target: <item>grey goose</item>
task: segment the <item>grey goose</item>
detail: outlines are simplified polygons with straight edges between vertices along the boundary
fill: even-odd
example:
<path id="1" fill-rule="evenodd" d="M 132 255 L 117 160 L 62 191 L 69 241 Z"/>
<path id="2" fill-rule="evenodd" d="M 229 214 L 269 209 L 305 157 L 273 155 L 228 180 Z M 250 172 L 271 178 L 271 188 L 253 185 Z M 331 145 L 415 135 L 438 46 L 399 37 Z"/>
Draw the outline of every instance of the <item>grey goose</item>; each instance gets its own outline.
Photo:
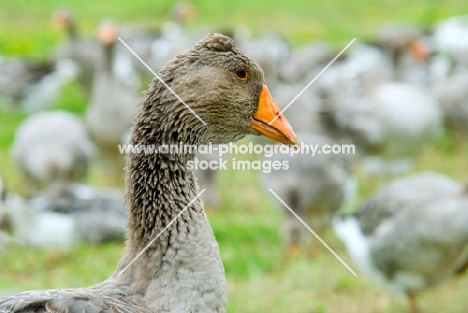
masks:
<path id="1" fill-rule="evenodd" d="M 94 146 L 87 134 L 84 126 L 77 116 L 65 111 L 51 111 L 32 114 L 20 124 L 16 131 L 11 150 L 14 163 L 21 173 L 25 176 L 32 193 L 39 191 L 52 183 L 62 183 L 79 181 L 84 178 L 94 156 L 95 150 Z"/>
<path id="2" fill-rule="evenodd" d="M 226 312 L 226 280 L 216 241 L 205 214 L 201 198 L 196 198 L 200 191 L 192 171 L 187 169 L 186 162 L 194 158 L 195 154 L 130 154 L 127 159 L 126 174 L 126 198 L 130 216 L 127 225 L 126 249 L 114 273 L 106 281 L 87 288 L 50 290 L 25 292 L 0 300 L 0 311 L 7 312 L 181 312 Z M 198 115 L 206 124 L 201 123 L 158 79 L 153 80 L 137 113 L 132 130 L 130 144 L 189 144 L 226 143 L 238 140 L 250 134 L 266 136 L 289 145 L 297 145 L 297 138 L 283 115 L 269 125 L 280 110 L 268 91 L 261 68 L 238 49 L 231 39 L 219 34 L 208 34 L 189 51 L 174 58 L 165 65 L 160 72 L 160 76 Z M 168 227 L 147 249 L 143 250 L 166 226 Z M 180 214 L 173 224 L 169 223 Z"/>
<path id="3" fill-rule="evenodd" d="M 287 169 L 273 170 L 269 173 L 261 173 L 261 181 L 266 193 L 270 195 L 269 189 L 271 189 L 298 215 L 317 233 L 322 234 L 330 226 L 333 216 L 342 209 L 348 202 L 354 198 L 356 191 L 356 182 L 351 172 L 351 155 L 318 154 L 314 155 L 302 153 L 292 155 L 279 153 L 264 159 L 273 162 L 289 163 Z M 300 247 L 304 248 L 305 244 L 314 240 L 307 230 L 289 210 L 272 196 L 278 206 L 285 214 L 285 219 L 283 225 L 283 232 L 288 253 L 295 254 Z M 298 133 L 301 143 L 309 145 L 316 145 L 321 149 L 326 145 L 332 145 L 336 142 L 327 136 L 308 133 Z"/>
<path id="4" fill-rule="evenodd" d="M 407 295 L 412 312 L 418 312 L 416 301 L 417 294 L 451 276 L 462 273 L 468 266 L 468 257 L 462 252 L 468 245 L 468 191 L 466 187 L 441 174 L 430 172 L 425 172 L 405 178 L 397 179 L 381 188 L 363 203 L 355 214 L 338 216 L 334 220 L 334 225 L 337 235 L 341 238 L 353 260 L 364 272 L 396 293 Z"/>

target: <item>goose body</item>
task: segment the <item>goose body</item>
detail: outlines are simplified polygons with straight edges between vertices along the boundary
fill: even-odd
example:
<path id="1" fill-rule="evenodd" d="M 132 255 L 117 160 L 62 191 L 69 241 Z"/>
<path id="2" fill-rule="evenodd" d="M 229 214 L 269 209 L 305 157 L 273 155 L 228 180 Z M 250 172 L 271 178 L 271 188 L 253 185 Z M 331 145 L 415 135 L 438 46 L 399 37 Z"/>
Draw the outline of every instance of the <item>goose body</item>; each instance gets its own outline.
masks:
<path id="1" fill-rule="evenodd" d="M 465 66 L 468 65 L 468 59 L 467 55 L 468 51 L 468 15 L 463 15 L 459 16 L 454 16 L 438 24 L 433 35 L 436 48 L 439 52 L 449 54 L 454 60 L 456 64 Z"/>
<path id="2" fill-rule="evenodd" d="M 73 79 L 76 74 L 76 69 L 70 62 L 59 62 L 55 64 L 48 62 L 39 63 L 20 59 L 7 59 L 3 61 L 0 59 L 0 96 L 11 108 L 27 112 L 37 111 L 51 105 L 58 97 L 61 86 Z"/>
<path id="3" fill-rule="evenodd" d="M 114 150 L 121 139 L 123 134 L 129 130 L 137 110 L 136 105 L 139 99 L 115 77 L 112 66 L 114 59 L 116 40 L 116 30 L 112 24 L 106 24 L 101 27 L 102 53 L 102 61 L 96 69 L 91 96 L 86 114 L 86 122 L 88 131 L 93 139 L 100 145 L 106 146 L 115 145 Z"/>
<path id="4" fill-rule="evenodd" d="M 342 209 L 345 204 L 353 198 L 356 191 L 356 183 L 350 171 L 350 156 L 327 154 L 296 154 L 292 156 L 279 153 L 268 159 L 272 161 L 287 162 L 289 167 L 285 170 L 273 170 L 269 173 L 262 173 L 262 183 L 266 191 L 271 189 L 297 214 L 313 229 L 319 233 L 324 231 L 330 224 L 333 215 Z M 287 246 L 292 249 L 306 242 L 307 230 L 289 211 L 284 205 L 278 202 L 278 206 L 284 211 L 286 216 L 283 228 Z M 302 143 L 310 145 L 318 145 L 320 150 L 324 145 L 331 145 L 335 144 L 334 140 L 322 135 L 315 135 L 308 133 L 297 133 Z"/>
<path id="5" fill-rule="evenodd" d="M 303 86 L 307 85 L 335 56 L 334 52 L 329 45 L 323 42 L 314 42 L 298 48 L 293 51 L 288 59 L 282 63 L 279 69 L 279 75 L 282 81 L 290 83 L 299 83 Z"/>
<path id="6" fill-rule="evenodd" d="M 388 58 L 377 49 L 370 47 L 359 48 L 336 72 L 330 93 L 321 106 L 323 126 L 327 133 L 345 142 L 353 142 L 365 158 L 364 163 L 364 168 L 371 172 L 382 174 L 387 172 L 394 173 L 405 171 L 411 168 L 411 159 L 423 150 L 440 131 L 442 126 L 442 112 L 435 98 L 422 86 L 404 81 L 394 79 L 399 72 Z"/>
<path id="7" fill-rule="evenodd" d="M 104 282 L 87 288 L 25 292 L 8 298 L 0 298 L 0 311 L 9 312 L 154 312 L 226 312 L 226 281 L 216 241 L 205 214 L 194 175 L 185 165 L 196 156 L 190 154 L 130 154 L 127 159 L 126 196 L 129 213 L 126 248 L 115 272 Z M 265 84 L 262 69 L 242 53 L 230 38 L 218 34 L 208 34 L 190 50 L 167 63 L 160 72 L 160 76 L 207 124 L 202 123 L 161 83 L 155 79 L 146 93 L 132 128 L 130 144 L 191 144 L 226 143 L 240 139 L 249 134 L 262 134 L 287 144 L 297 144 L 297 139 L 285 118 L 281 117 L 269 126 L 269 122 L 276 116 L 278 109 Z"/>
<path id="8" fill-rule="evenodd" d="M 90 93 L 92 84 L 95 65 L 100 55 L 100 47 L 99 43 L 96 39 L 88 38 L 84 38 L 79 31 L 75 16 L 71 12 L 63 10 L 54 12 L 52 19 L 58 27 L 65 32 L 67 38 L 56 47 L 54 52 L 53 59 L 57 62 L 64 60 L 71 60 L 78 68 L 77 80 L 88 95 Z"/>
<path id="9" fill-rule="evenodd" d="M 313 89 L 309 88 L 302 93 L 294 102 L 293 104 L 288 107 L 287 112 L 291 124 L 294 125 L 296 131 L 306 133 L 318 133 L 321 131 L 320 127 L 319 111 L 320 113 L 320 100 Z M 279 84 L 273 93 L 282 109 L 294 99 L 302 90 L 304 86 L 300 84 L 295 84 L 291 85 L 287 84 Z"/>
<path id="10" fill-rule="evenodd" d="M 18 168 L 26 177 L 31 187 L 39 189 L 53 182 L 71 182 L 82 179 L 86 175 L 88 167 L 94 155 L 94 147 L 87 134 L 84 126 L 78 118 L 71 113 L 59 111 L 46 112 L 36 113 L 27 118 L 18 128 L 15 134 L 15 138 L 11 150 L 14 161 Z"/>
<path id="11" fill-rule="evenodd" d="M 79 242 L 100 243 L 113 240 L 120 240 L 124 238 L 127 215 L 125 210 L 123 193 L 119 190 L 90 187 L 85 185 L 73 184 L 58 184 L 49 187 L 48 191 L 31 199 L 25 199 L 13 194 L 8 194 L 2 202 L 5 214 L 11 225 L 13 238 L 16 242 L 29 244 L 41 247 L 68 248 Z"/>
<path id="12" fill-rule="evenodd" d="M 354 215 L 341 216 L 334 218 L 334 225 L 337 235 L 341 238 L 354 261 L 369 275 L 395 292 L 408 295 L 412 309 L 416 310 L 414 299 L 415 294 L 455 274 L 460 264 L 465 264 L 468 260 L 461 259 L 463 250 L 468 244 L 468 194 L 463 186 L 444 176 L 436 173 L 426 172 L 407 178 L 399 179 L 383 187 L 367 200 Z"/>
<path id="13" fill-rule="evenodd" d="M 117 180 L 123 179 L 122 170 L 124 166 L 124 156 L 119 153 L 118 146 L 121 142 L 123 135 L 128 132 L 137 111 L 138 97 L 115 76 L 113 69 L 113 65 L 115 53 L 115 47 L 117 38 L 115 26 L 109 23 L 101 26 L 100 32 L 102 47 L 102 61 L 97 65 L 91 93 L 86 114 L 86 125 L 88 133 L 97 146 L 99 151 L 100 157 L 109 173 L 114 176 Z"/>
<path id="14" fill-rule="evenodd" d="M 436 97 L 444 114 L 445 122 L 447 126 L 456 130 L 465 135 L 468 134 L 468 71 L 461 69 L 459 72 L 438 83 L 434 88 Z"/>

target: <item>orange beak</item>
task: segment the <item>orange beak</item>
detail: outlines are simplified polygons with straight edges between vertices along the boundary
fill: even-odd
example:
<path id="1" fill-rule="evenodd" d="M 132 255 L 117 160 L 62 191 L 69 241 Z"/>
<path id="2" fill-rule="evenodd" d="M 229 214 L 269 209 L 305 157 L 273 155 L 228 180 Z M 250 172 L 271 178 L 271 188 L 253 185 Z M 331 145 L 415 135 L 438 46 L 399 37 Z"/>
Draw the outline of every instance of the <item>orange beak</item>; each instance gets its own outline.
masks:
<path id="1" fill-rule="evenodd" d="M 422 40 L 416 40 L 418 41 L 413 41 L 410 46 L 410 50 L 413 55 L 417 58 L 421 60 L 426 61 L 429 59 L 430 54 L 426 45 Z"/>
<path id="2" fill-rule="evenodd" d="M 271 95 L 266 85 L 263 85 L 263 87 L 258 105 L 258 110 L 253 117 L 254 119 L 250 126 L 253 129 L 267 137 L 287 145 L 297 145 L 298 141 L 297 137 L 286 119 L 283 115 L 279 115 L 280 111 L 275 101 Z"/>

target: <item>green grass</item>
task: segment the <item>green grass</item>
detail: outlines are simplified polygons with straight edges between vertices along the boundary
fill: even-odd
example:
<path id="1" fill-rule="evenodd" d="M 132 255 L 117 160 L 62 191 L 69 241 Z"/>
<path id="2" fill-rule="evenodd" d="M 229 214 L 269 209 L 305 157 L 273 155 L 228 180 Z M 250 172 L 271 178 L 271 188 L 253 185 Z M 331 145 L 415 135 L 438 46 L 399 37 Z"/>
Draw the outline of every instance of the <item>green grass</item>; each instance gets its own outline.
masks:
<path id="1" fill-rule="evenodd" d="M 228 280 L 229 305 L 228 312 L 282 312 L 327 313 L 406 312 L 407 307 L 403 298 L 394 297 L 358 272 L 358 277 L 354 277 L 323 247 L 317 244 L 311 253 L 303 253 L 295 257 L 286 257 L 280 233 L 282 215 L 258 183 L 258 173 L 251 171 L 241 172 L 223 171 L 219 181 L 222 198 L 221 208 L 209 217 L 219 245 Z M 409 21 L 429 27 L 439 20 L 454 14 L 468 12 L 468 2 L 461 0 L 425 0 L 405 1 L 401 0 L 357 1 L 334 0 L 326 1 L 293 0 L 288 2 L 237 0 L 220 1 L 194 0 L 198 13 L 188 26 L 193 29 L 205 25 L 231 27 L 246 24 L 257 33 L 270 28 L 278 30 L 297 45 L 312 40 L 325 39 L 340 48 L 355 36 L 359 39 L 371 38 L 380 24 L 389 21 Z M 11 247 L 8 254 L 0 254 L 0 293 L 39 288 L 78 287 L 100 282 L 111 274 L 122 252 L 123 244 L 107 244 L 103 246 L 92 246 L 82 244 L 69 251 L 42 250 L 19 246 Z M 62 2 L 49 0 L 34 1 L 26 0 L 9 1 L 0 0 L 0 54 L 26 56 L 37 59 L 46 57 L 64 36 L 50 24 L 50 14 Z M 115 21 L 157 28 L 169 17 L 167 13 L 172 2 L 166 0 L 110 1 L 69 0 L 67 6 L 76 12 L 80 26 L 85 34 L 92 36 L 100 20 L 111 16 Z M 414 172 L 431 169 L 445 173 L 461 181 L 468 179 L 468 142 L 457 135 L 447 133 L 440 136 L 416 161 Z M 421 306 L 428 312 L 466 313 L 468 277 L 448 281 L 440 286 L 429 291 L 421 297 Z M 12 190 L 22 191 L 22 181 L 12 164 L 9 151 L 16 126 L 27 116 L 19 113 L 0 111 L 0 171 Z M 86 105 L 86 97 L 74 83 L 63 88 L 60 98 L 51 109 L 64 109 L 82 115 Z M 351 210 L 385 181 L 358 172 L 359 184 L 358 196 L 349 209 Z M 342 245 L 331 232 L 324 235 L 328 244 L 354 268 Z M 95 165 L 88 178 L 88 183 L 103 184 L 100 168 Z"/>
<path id="2" fill-rule="evenodd" d="M 327 40 L 340 45 L 355 37 L 361 39 L 370 38 L 384 21 L 399 21 L 410 22 L 429 27 L 439 20 L 454 14 L 467 13 L 468 5 L 464 0 L 417 0 L 411 1 L 395 0 L 380 0 L 376 1 L 364 0 L 349 1 L 339 0 L 320 1 L 314 0 L 269 1 L 265 0 L 255 1 L 245 0 L 233 1 L 195 0 L 196 14 L 188 26 L 192 28 L 209 25 L 218 27 L 219 29 L 230 28 L 246 24 L 258 33 L 266 29 L 275 29 L 289 38 L 296 44 L 319 39 Z M 173 2 L 168 0 L 113 1 L 73 0 L 66 3 L 62 1 L 48 0 L 35 1 L 25 0 L 10 1 L 0 0 L 0 53 L 5 54 L 23 54 L 38 58 L 43 57 L 52 50 L 53 45 L 63 38 L 63 34 L 53 27 L 50 17 L 54 9 L 64 7 L 71 9 L 76 13 L 81 31 L 90 36 L 94 36 L 96 27 L 104 18 L 111 18 L 118 22 L 157 28 L 170 17 L 169 11 Z"/>

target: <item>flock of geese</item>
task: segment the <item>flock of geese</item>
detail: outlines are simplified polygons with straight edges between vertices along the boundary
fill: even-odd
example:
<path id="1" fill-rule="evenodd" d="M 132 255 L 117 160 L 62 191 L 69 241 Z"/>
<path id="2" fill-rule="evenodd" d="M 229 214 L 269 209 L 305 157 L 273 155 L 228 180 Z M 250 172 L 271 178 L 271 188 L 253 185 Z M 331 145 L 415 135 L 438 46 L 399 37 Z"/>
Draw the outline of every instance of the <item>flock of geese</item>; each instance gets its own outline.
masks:
<path id="1" fill-rule="evenodd" d="M 129 154 L 126 160 L 116 147 L 120 144 L 185 144 L 229 143 L 250 135 L 262 135 L 289 146 L 301 142 L 318 145 L 351 143 L 356 146 L 357 155 L 275 155 L 267 160 L 289 161 L 289 169 L 260 174 L 266 194 L 270 188 L 319 234 L 332 226 L 360 270 L 392 290 L 408 296 L 411 312 L 418 312 L 416 294 L 451 276 L 463 274 L 468 267 L 468 187 L 442 174 L 431 171 L 400 177 L 412 168 L 413 159 L 447 127 L 465 140 L 468 136 L 468 16 L 454 17 L 440 23 L 430 35 L 417 27 L 396 24 L 384 27 L 372 43 L 355 42 L 343 57 L 338 58 L 274 123 L 267 125 L 337 54 L 327 43 L 313 43 L 294 49 L 281 36 L 269 32 L 254 40 L 245 27 L 237 29 L 228 35 L 207 34 L 198 42 L 177 22 L 168 23 L 157 33 L 144 30 L 118 28 L 109 20 L 101 25 L 97 40 L 81 37 L 72 14 L 59 11 L 53 18 L 67 33 L 68 39 L 58 46 L 50 62 L 38 64 L 16 59 L 2 59 L 0 65 L 0 94 L 7 110 L 25 111 L 29 114 L 16 131 L 11 153 L 15 165 L 27 184 L 27 198 L 6 190 L 7 183 L 0 180 L 0 242 L 14 241 L 41 246 L 68 246 L 80 241 L 98 243 L 108 240 L 127 240 L 124 254 L 112 275 L 102 283 L 86 288 L 26 292 L 0 299 L 0 312 L 226 312 L 226 281 L 216 242 L 205 213 L 205 208 L 216 209 L 220 201 L 216 186 L 218 172 L 209 170 L 193 173 L 184 166 L 193 157 L 212 159 L 213 155 L 176 154 L 164 155 Z M 350 215 L 341 213 L 355 196 L 357 183 L 353 170 L 357 165 L 373 175 L 400 176 L 383 186 Z M 88 96 L 88 105 L 83 119 L 69 112 L 47 110 L 59 93 L 60 87 L 74 79 Z M 283 231 L 288 252 L 293 253 L 307 244 L 306 229 L 278 201 L 278 207 L 285 212 Z M 87 186 L 81 182 L 96 159 L 110 181 L 125 181 L 126 192 L 116 188 Z M 207 124 L 202 124 L 158 79 L 154 79 L 143 96 L 138 95 L 153 75 L 117 40 L 119 36 L 154 70 L 160 69 L 159 75 Z M 257 144 L 270 144 L 259 136 Z M 207 189 L 200 199 L 199 187 Z"/>

